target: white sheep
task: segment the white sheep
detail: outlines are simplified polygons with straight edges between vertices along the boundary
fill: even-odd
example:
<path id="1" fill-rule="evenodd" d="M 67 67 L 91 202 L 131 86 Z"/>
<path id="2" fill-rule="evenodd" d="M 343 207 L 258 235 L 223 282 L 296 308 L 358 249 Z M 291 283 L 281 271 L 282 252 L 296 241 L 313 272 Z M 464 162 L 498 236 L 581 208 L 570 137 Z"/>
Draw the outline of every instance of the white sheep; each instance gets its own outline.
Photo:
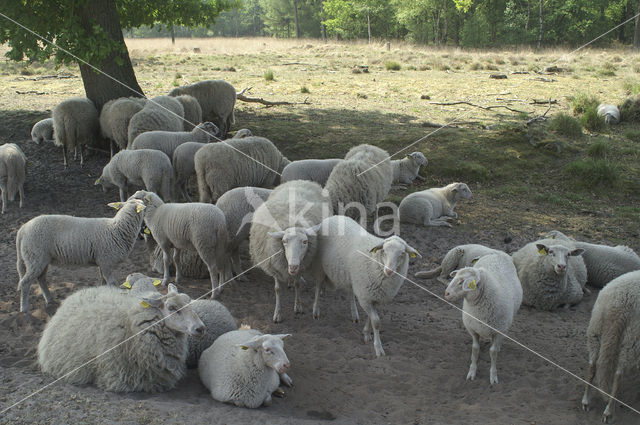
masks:
<path id="1" fill-rule="evenodd" d="M 223 136 L 230 130 L 231 126 L 234 122 L 234 108 L 236 100 L 236 89 L 229 83 L 222 80 L 206 80 L 189 85 L 175 88 L 169 94 L 170 96 L 191 95 L 197 99 L 202 109 L 202 119 L 208 121 L 214 122 L 220 129 Z"/>
<path id="2" fill-rule="evenodd" d="M 196 251 L 186 250 L 180 250 L 176 260 L 178 263 L 181 275 L 185 277 L 199 279 L 210 278 L 207 265 L 203 262 L 199 255 Z M 145 243 L 148 254 L 149 252 L 150 266 L 152 271 L 160 274 L 164 274 L 164 264 L 163 251 L 150 234 L 151 237 L 145 237 Z M 171 274 L 175 273 L 175 267 L 171 264 L 169 272 Z M 170 258 L 174 258 L 174 250 L 170 249 Z"/>
<path id="3" fill-rule="evenodd" d="M 49 264 L 64 265 L 95 265 L 99 267 L 102 279 L 110 285 L 116 285 L 114 270 L 117 265 L 128 257 L 133 248 L 142 224 L 145 204 L 138 200 L 130 200 L 124 203 L 116 202 L 108 205 L 119 210 L 113 218 L 88 218 L 63 215 L 41 215 L 30 220 L 19 228 L 16 236 L 17 268 L 20 277 L 18 288 L 21 294 L 20 312 L 29 313 L 29 292 L 31 284 L 37 279 L 46 303 L 53 301 L 46 282 L 46 275 Z"/>
<path id="4" fill-rule="evenodd" d="M 620 123 L 620 112 L 618 108 L 614 105 L 608 104 L 599 104 L 596 111 L 598 116 L 604 118 L 606 124 L 610 125 L 614 125 Z"/>
<path id="5" fill-rule="evenodd" d="M 512 255 L 513 262 L 516 267 L 523 291 L 523 304 L 543 310 L 551 310 L 563 305 L 567 306 L 579 303 L 583 296 L 583 289 L 586 283 L 586 268 L 581 256 L 584 251 L 576 248 L 571 242 L 558 239 L 542 239 L 526 245 Z"/>
<path id="6" fill-rule="evenodd" d="M 118 392 L 132 392 L 136 391 L 155 392 L 167 391 L 175 387 L 176 383 L 186 375 L 187 335 L 203 335 L 204 325 L 189 305 L 190 299 L 188 295 L 179 293 L 174 285 L 169 285 L 168 294 L 147 293 L 140 298 L 129 295 L 114 287 L 96 287 L 79 290 L 66 298 L 44 329 L 38 347 L 38 362 L 42 371 L 71 384 L 93 384 L 104 390 Z"/>
<path id="7" fill-rule="evenodd" d="M 471 267 L 481 256 L 503 252 L 501 251 L 477 244 L 466 244 L 457 246 L 448 251 L 441 263 L 437 268 L 427 271 L 416 272 L 415 277 L 420 278 L 425 278 L 429 279 L 438 276 L 437 279 L 443 283 L 447 281 L 452 271 L 467 267 Z"/>
<path id="8" fill-rule="evenodd" d="M 203 352 L 212 345 L 218 337 L 228 332 L 237 330 L 238 328 L 235 320 L 229 311 L 224 305 L 217 301 L 213 300 L 198 299 L 191 302 L 190 307 L 198 316 L 202 321 L 206 328 L 204 335 L 195 337 L 188 336 L 188 353 L 186 361 L 187 368 L 194 368 L 198 366 L 198 362 Z"/>
<path id="9" fill-rule="evenodd" d="M 195 167 L 195 153 L 207 143 L 187 142 L 180 145 L 175 149 L 172 160 L 172 163 L 174 171 L 174 177 L 175 185 L 179 192 L 181 192 L 187 202 L 192 202 L 188 189 L 191 178 L 196 176 Z"/>
<path id="10" fill-rule="evenodd" d="M 142 149 L 138 150 L 123 150 L 117 153 L 103 169 L 101 176 L 95 181 L 95 185 L 102 185 L 104 191 L 112 187 L 119 188 L 120 201 L 124 202 L 127 197 L 127 185 L 133 185 L 146 188 L 146 190 L 160 194 L 167 201 L 171 200 L 171 188 L 174 171 L 169 158 L 160 151 L 153 149 Z"/>
<path id="11" fill-rule="evenodd" d="M 490 384 L 498 384 L 497 369 L 497 358 L 503 336 L 509 329 L 522 302 L 523 292 L 516 269 L 509 255 L 505 253 L 496 253 L 483 256 L 471 267 L 466 267 L 452 273 L 453 277 L 445 292 L 445 298 L 450 301 L 456 301 L 463 297 L 463 324 L 473 339 L 471 362 L 467 377 L 468 381 L 475 379 L 480 348 L 480 339 L 487 339 L 491 341 L 490 352 L 491 363 L 490 370 Z"/>
<path id="12" fill-rule="evenodd" d="M 117 145 L 121 151 L 128 147 L 128 129 L 131 118 L 143 108 L 147 101 L 147 98 L 130 97 L 128 98 L 124 97 L 111 100 L 106 103 L 101 110 L 99 119 L 101 131 L 103 137 L 111 140 L 111 156 L 113 156 L 114 148 L 113 144 Z"/>
<path id="13" fill-rule="evenodd" d="M 288 386 L 292 386 L 292 380 L 287 374 L 290 364 L 283 347 L 283 339 L 290 335 L 280 335 L 263 334 L 255 330 L 236 330 L 221 335 L 208 349 L 203 352 L 198 365 L 200 379 L 211 393 L 212 398 L 220 402 L 231 403 L 237 406 L 251 408 L 272 405 L 272 395 L 278 388 L 281 382 Z"/>
<path id="14" fill-rule="evenodd" d="M 137 272 L 128 275 L 125 280 L 120 286 L 120 288 L 125 289 L 131 295 L 141 296 L 149 292 L 158 292 L 158 288 L 161 284 L 161 280 L 156 278 L 150 277 L 141 273 Z"/>
<path id="15" fill-rule="evenodd" d="M 47 118 L 37 122 L 32 128 L 31 133 L 32 140 L 38 144 L 44 141 L 54 141 L 53 130 L 53 118 Z"/>
<path id="16" fill-rule="evenodd" d="M 228 251 L 231 259 L 233 271 L 237 276 L 242 273 L 240 258 L 240 246 L 242 242 L 249 239 L 250 226 L 254 212 L 269 196 L 273 190 L 264 188 L 252 187 L 242 187 L 240 188 L 235 188 L 224 193 L 216 202 L 216 206 L 222 210 L 225 215 L 229 237 Z"/>
<path id="17" fill-rule="evenodd" d="M 235 139 L 239 138 L 243 138 L 251 136 L 253 136 L 252 132 L 248 129 L 246 128 L 242 128 L 244 129 L 240 129 L 234 132 L 232 138 L 236 138 Z"/>
<path id="18" fill-rule="evenodd" d="M 1 213 L 4 214 L 8 200 L 13 201 L 17 192 L 20 197 L 19 207 L 23 208 L 26 157 L 20 148 L 15 143 L 7 143 L 0 146 L 0 188 L 2 204 Z"/>
<path id="19" fill-rule="evenodd" d="M 204 143 L 208 143 L 216 139 L 219 132 L 218 128 L 212 122 L 205 122 L 199 124 L 190 131 L 148 131 L 137 136 L 130 149 L 155 149 L 165 153 L 171 161 L 176 148 L 182 144 L 190 142 Z"/>
<path id="20" fill-rule="evenodd" d="M 290 162 L 282 171 L 281 182 L 285 182 L 295 180 L 306 180 L 313 181 L 323 186 L 326 184 L 327 180 L 333 169 L 337 164 L 343 161 L 342 159 L 307 159 Z"/>
<path id="21" fill-rule="evenodd" d="M 67 157 L 67 153 L 71 150 L 80 150 L 80 161 L 82 166 L 84 163 L 84 150 L 87 145 L 95 144 L 99 137 L 99 115 L 95 106 L 91 100 L 80 97 L 67 99 L 59 103 L 54 109 L 52 113 L 53 124 L 55 141 L 55 145 L 62 147 L 63 151 L 64 166 L 68 166 Z"/>
<path id="22" fill-rule="evenodd" d="M 410 184 L 416 179 L 423 181 L 427 179 L 419 175 L 420 166 L 426 166 L 428 162 L 427 158 L 420 152 L 414 152 L 407 155 L 402 159 L 398 160 L 392 160 L 391 163 L 393 170 L 393 183 Z"/>
<path id="23" fill-rule="evenodd" d="M 291 280 L 295 288 L 294 313 L 304 312 L 299 298 L 300 277 L 309 267 L 314 260 L 316 249 L 316 234 L 308 229 L 321 222 L 324 216 L 328 215 L 329 200 L 318 183 L 300 180 L 296 180 L 279 185 L 269 196 L 266 201 L 254 211 L 250 232 L 250 252 L 253 263 L 274 279 L 274 287 L 276 300 L 273 321 L 277 323 L 282 320 L 280 302 L 280 288 L 282 283 Z M 313 311 L 314 318 L 318 317 L 318 302 L 320 281 L 316 281 L 316 290 Z"/>
<path id="24" fill-rule="evenodd" d="M 188 95 L 182 95 L 174 97 L 182 104 L 184 111 L 184 120 L 183 125 L 184 127 L 184 131 L 189 132 L 196 126 L 202 122 L 202 110 L 200 105 L 198 101 L 195 97 Z"/>
<path id="25" fill-rule="evenodd" d="M 459 217 L 453 210 L 456 204 L 460 200 L 467 200 L 472 199 L 472 194 L 468 186 L 463 183 L 453 183 L 441 188 L 433 188 L 422 191 L 411 193 L 402 200 L 399 206 L 399 218 L 401 222 L 408 223 L 418 224 L 426 226 L 441 226 L 452 227 L 448 220 Z"/>
<path id="26" fill-rule="evenodd" d="M 173 248 L 173 261 L 176 268 L 176 283 L 180 283 L 182 275 L 177 259 L 181 250 L 189 250 L 196 251 L 207 267 L 212 285 L 211 298 L 214 298 L 221 289 L 216 287 L 226 281 L 230 274 L 226 249 L 228 239 L 224 214 L 215 205 L 200 203 L 179 204 L 175 203 L 164 203 L 155 193 L 139 190 L 130 199 L 143 199 L 148 203 L 144 220 L 154 239 L 163 251 L 163 268 L 164 272 L 162 285 L 166 285 L 169 279 L 170 267 L 169 252 Z"/>
<path id="27" fill-rule="evenodd" d="M 600 293 L 593 307 L 592 313 L 587 332 L 587 343 L 589 367 L 586 378 L 587 383 L 582 401 L 582 406 L 585 411 L 589 410 L 591 401 L 591 384 L 595 382 L 596 386 L 609 393 L 612 397 L 602 396 L 610 399 L 603 413 L 603 422 L 609 423 L 613 416 L 615 408 L 615 398 L 621 385 L 622 375 L 629 371 L 637 368 L 640 355 L 640 271 L 634 271 L 623 275 L 611 281 Z"/>
<path id="28" fill-rule="evenodd" d="M 140 134 L 150 131 L 169 131 L 178 132 L 184 130 L 183 117 L 184 119 L 184 109 L 181 103 L 173 97 L 165 96 L 159 96 L 147 101 L 141 110 L 132 116 L 129 122 L 127 133 L 128 146 L 130 149 L 134 141 Z"/>
<path id="29" fill-rule="evenodd" d="M 407 273 L 410 258 L 420 257 L 419 253 L 398 236 L 393 236 L 383 239 L 370 234 L 354 220 L 345 216 L 333 216 L 324 219 L 321 223 L 310 230 L 317 233 L 318 244 L 316 258 L 312 264 L 312 273 L 319 282 L 324 275 L 325 282 L 330 288 L 341 287 L 351 292 L 351 315 L 354 322 L 359 322 L 356 299 L 368 316 L 363 332 L 365 342 L 371 341 L 371 332 L 373 328 L 375 353 L 377 357 L 385 355 L 380 338 L 380 321 L 377 310 L 381 305 L 391 302 L 403 284 Z"/>
<path id="30" fill-rule="evenodd" d="M 236 187 L 250 186 L 265 187 L 272 187 L 279 182 L 279 175 L 285 166 L 290 162 L 277 148 L 272 142 L 265 138 L 253 136 L 237 139 L 229 139 L 220 143 L 207 144 L 196 152 L 194 160 L 200 197 L 200 202 L 214 202 L 225 192 Z"/>

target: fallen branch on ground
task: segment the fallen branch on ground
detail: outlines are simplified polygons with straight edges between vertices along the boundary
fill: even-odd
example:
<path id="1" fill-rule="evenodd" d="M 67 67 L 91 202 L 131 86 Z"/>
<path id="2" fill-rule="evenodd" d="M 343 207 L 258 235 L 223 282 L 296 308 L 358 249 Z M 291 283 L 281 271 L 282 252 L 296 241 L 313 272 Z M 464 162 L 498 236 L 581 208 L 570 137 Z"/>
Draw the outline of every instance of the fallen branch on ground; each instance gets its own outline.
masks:
<path id="1" fill-rule="evenodd" d="M 47 79 L 62 79 L 79 78 L 75 75 L 67 74 L 62 74 L 58 75 L 49 75 L 39 76 L 31 78 L 23 77 L 17 77 L 16 80 L 21 81 L 37 81 Z"/>
<path id="2" fill-rule="evenodd" d="M 250 91 L 251 87 L 243 89 L 241 92 L 236 93 L 237 99 L 246 102 L 259 103 L 264 105 L 268 107 L 284 105 L 311 104 L 308 101 L 308 97 L 302 102 L 275 101 L 271 101 L 260 98 L 254 98 L 245 96 L 244 93 Z"/>
<path id="3" fill-rule="evenodd" d="M 552 103 L 553 102 L 549 102 L 549 105 L 546 111 L 541 115 L 533 118 L 527 121 L 526 125 L 528 126 L 533 123 L 539 121 L 543 121 L 547 119 L 546 114 L 550 111 Z"/>
<path id="4" fill-rule="evenodd" d="M 522 113 L 527 113 L 524 111 L 519 110 L 503 105 L 484 106 L 475 104 L 467 101 L 456 101 L 454 102 L 428 102 L 431 104 L 445 106 L 449 106 L 461 104 L 465 104 L 474 107 L 480 108 L 486 110 L 492 110 L 498 108 L 504 108 L 513 112 Z"/>

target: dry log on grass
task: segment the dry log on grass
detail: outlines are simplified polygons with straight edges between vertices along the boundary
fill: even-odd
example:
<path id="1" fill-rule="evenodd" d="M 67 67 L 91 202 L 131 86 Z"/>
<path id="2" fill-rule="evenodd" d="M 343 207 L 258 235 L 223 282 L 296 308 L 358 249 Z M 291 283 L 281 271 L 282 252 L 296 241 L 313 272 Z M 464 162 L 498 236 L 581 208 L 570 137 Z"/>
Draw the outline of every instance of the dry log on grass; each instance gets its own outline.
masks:
<path id="1" fill-rule="evenodd" d="M 486 110 L 491 110 L 499 108 L 503 108 L 517 113 L 527 113 L 524 111 L 515 109 L 509 107 L 505 105 L 500 105 L 484 106 L 476 104 L 466 101 L 456 101 L 454 102 L 429 102 L 429 104 L 445 106 L 449 106 L 461 104 L 465 104 L 474 107 L 480 108 Z"/>
<path id="2" fill-rule="evenodd" d="M 236 94 L 237 99 L 246 102 L 255 103 L 259 103 L 264 105 L 267 107 L 277 106 L 284 105 L 294 105 L 303 104 L 307 105 L 311 103 L 308 101 L 308 97 L 302 102 L 275 101 L 271 101 L 260 98 L 255 98 L 249 97 L 244 95 L 244 93 L 250 91 L 251 87 L 244 89 Z"/>

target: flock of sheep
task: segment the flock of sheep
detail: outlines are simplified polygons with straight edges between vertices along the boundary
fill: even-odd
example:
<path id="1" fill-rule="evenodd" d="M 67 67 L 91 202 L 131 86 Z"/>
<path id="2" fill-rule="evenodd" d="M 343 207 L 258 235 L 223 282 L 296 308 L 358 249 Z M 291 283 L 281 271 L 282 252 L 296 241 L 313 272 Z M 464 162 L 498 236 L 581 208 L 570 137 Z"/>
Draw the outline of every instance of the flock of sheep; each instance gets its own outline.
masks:
<path id="1" fill-rule="evenodd" d="M 343 159 L 308 159 L 290 162 L 269 140 L 244 129 L 223 141 L 234 121 L 235 89 L 222 80 L 200 82 L 152 99 L 125 98 L 109 101 L 99 113 L 88 99 L 72 98 L 57 105 L 50 118 L 37 123 L 32 130 L 33 141 L 52 140 L 63 148 L 65 166 L 69 151 L 79 151 L 83 162 L 85 147 L 102 138 L 110 139 L 112 157 L 95 184 L 118 189 L 120 201 L 109 204 L 118 211 L 112 218 L 88 218 L 41 214 L 20 227 L 16 239 L 21 312 L 29 313 L 29 287 L 37 279 L 47 304 L 53 301 L 46 282 L 48 265 L 97 265 L 107 285 L 79 290 L 64 300 L 45 328 L 38 347 L 38 358 L 42 371 L 75 384 L 91 383 L 110 391 L 167 391 L 186 374 L 186 367 L 198 367 L 201 379 L 216 400 L 252 408 L 270 404 L 272 395 L 280 395 L 280 384 L 292 386 L 282 335 L 265 335 L 256 330 L 240 328 L 224 305 L 214 300 L 192 300 L 169 282 L 172 273 L 179 285 L 183 277 L 210 278 L 212 299 L 220 293 L 227 282 L 244 279 L 240 258 L 242 243 L 248 240 L 252 263 L 274 279 L 275 302 L 273 322 L 283 321 L 279 292 L 285 284 L 295 289 L 294 313 L 303 312 L 300 285 L 315 284 L 313 318 L 320 318 L 320 296 L 325 289 L 344 288 L 350 296 L 351 320 L 359 322 L 358 303 L 367 315 L 363 332 L 365 342 L 373 341 L 376 357 L 385 354 L 380 337 L 381 320 L 377 309 L 393 300 L 407 276 L 409 261 L 421 255 L 397 234 L 382 238 L 377 211 L 394 184 L 411 184 L 428 160 L 418 151 L 392 161 L 386 151 L 368 144 L 353 147 Z M 630 248 L 587 244 L 553 231 L 544 239 L 529 243 L 512 255 L 475 244 L 452 247 L 436 269 L 417 273 L 418 278 L 437 278 L 447 285 L 444 298 L 451 301 L 463 299 L 463 322 L 473 341 L 468 379 L 475 379 L 480 339 L 490 339 L 490 384 L 497 384 L 497 356 L 502 340 L 514 320 L 521 303 L 544 311 L 573 305 L 581 301 L 588 283 L 601 289 L 588 330 L 588 378 L 615 397 L 624 370 L 635 365 L 640 354 L 640 258 Z M 451 226 L 456 203 L 473 197 L 466 183 L 455 183 L 418 192 L 403 198 L 395 214 L 400 221 L 425 226 Z M 19 191 L 22 205 L 25 157 L 15 144 L 0 146 L 0 170 L 3 205 Z M 135 272 L 118 288 L 113 271 L 129 255 L 139 234 L 146 239 L 151 271 L 162 275 L 161 280 Z M 192 203 L 189 186 L 197 181 L 200 202 Z M 605 422 L 613 416 L 613 397 L 604 411 Z M 591 388 L 587 385 L 582 407 L 589 408 Z M 373 234 L 361 223 L 374 216 Z M 141 188 L 129 197 L 129 186 Z"/>

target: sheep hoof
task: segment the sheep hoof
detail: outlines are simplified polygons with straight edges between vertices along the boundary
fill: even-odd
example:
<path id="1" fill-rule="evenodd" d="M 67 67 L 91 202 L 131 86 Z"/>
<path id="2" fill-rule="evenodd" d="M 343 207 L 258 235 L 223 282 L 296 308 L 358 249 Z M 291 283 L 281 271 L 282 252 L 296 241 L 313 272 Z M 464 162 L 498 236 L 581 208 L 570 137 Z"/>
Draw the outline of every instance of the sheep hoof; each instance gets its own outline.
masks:
<path id="1" fill-rule="evenodd" d="M 275 313 L 273 317 L 273 321 L 274 323 L 278 323 L 282 322 L 282 318 L 280 313 L 278 312 L 279 313 Z"/>
<path id="2" fill-rule="evenodd" d="M 297 314 L 304 314 L 304 311 L 301 305 L 300 304 L 296 304 L 294 307 L 294 313 Z"/>
<path id="3" fill-rule="evenodd" d="M 291 387 L 293 386 L 293 382 L 291 378 L 285 373 L 284 373 L 280 375 L 280 379 L 282 383 L 289 387 Z"/>
<path id="4" fill-rule="evenodd" d="M 377 358 L 384 356 L 385 356 L 385 352 L 383 348 L 381 347 L 375 347 L 376 355 Z"/>
<path id="5" fill-rule="evenodd" d="M 582 403 L 582 409 L 586 412 L 588 412 L 590 409 L 590 405 L 588 401 L 585 401 L 583 398 Z"/>
<path id="6" fill-rule="evenodd" d="M 279 387 L 274 391 L 272 395 L 279 398 L 283 398 L 287 396 L 286 395 L 285 391 L 281 388 Z"/>
<path id="7" fill-rule="evenodd" d="M 476 375 L 476 368 L 470 368 L 470 369 L 466 378 L 468 380 L 474 381 L 473 380 L 475 379 Z"/>

